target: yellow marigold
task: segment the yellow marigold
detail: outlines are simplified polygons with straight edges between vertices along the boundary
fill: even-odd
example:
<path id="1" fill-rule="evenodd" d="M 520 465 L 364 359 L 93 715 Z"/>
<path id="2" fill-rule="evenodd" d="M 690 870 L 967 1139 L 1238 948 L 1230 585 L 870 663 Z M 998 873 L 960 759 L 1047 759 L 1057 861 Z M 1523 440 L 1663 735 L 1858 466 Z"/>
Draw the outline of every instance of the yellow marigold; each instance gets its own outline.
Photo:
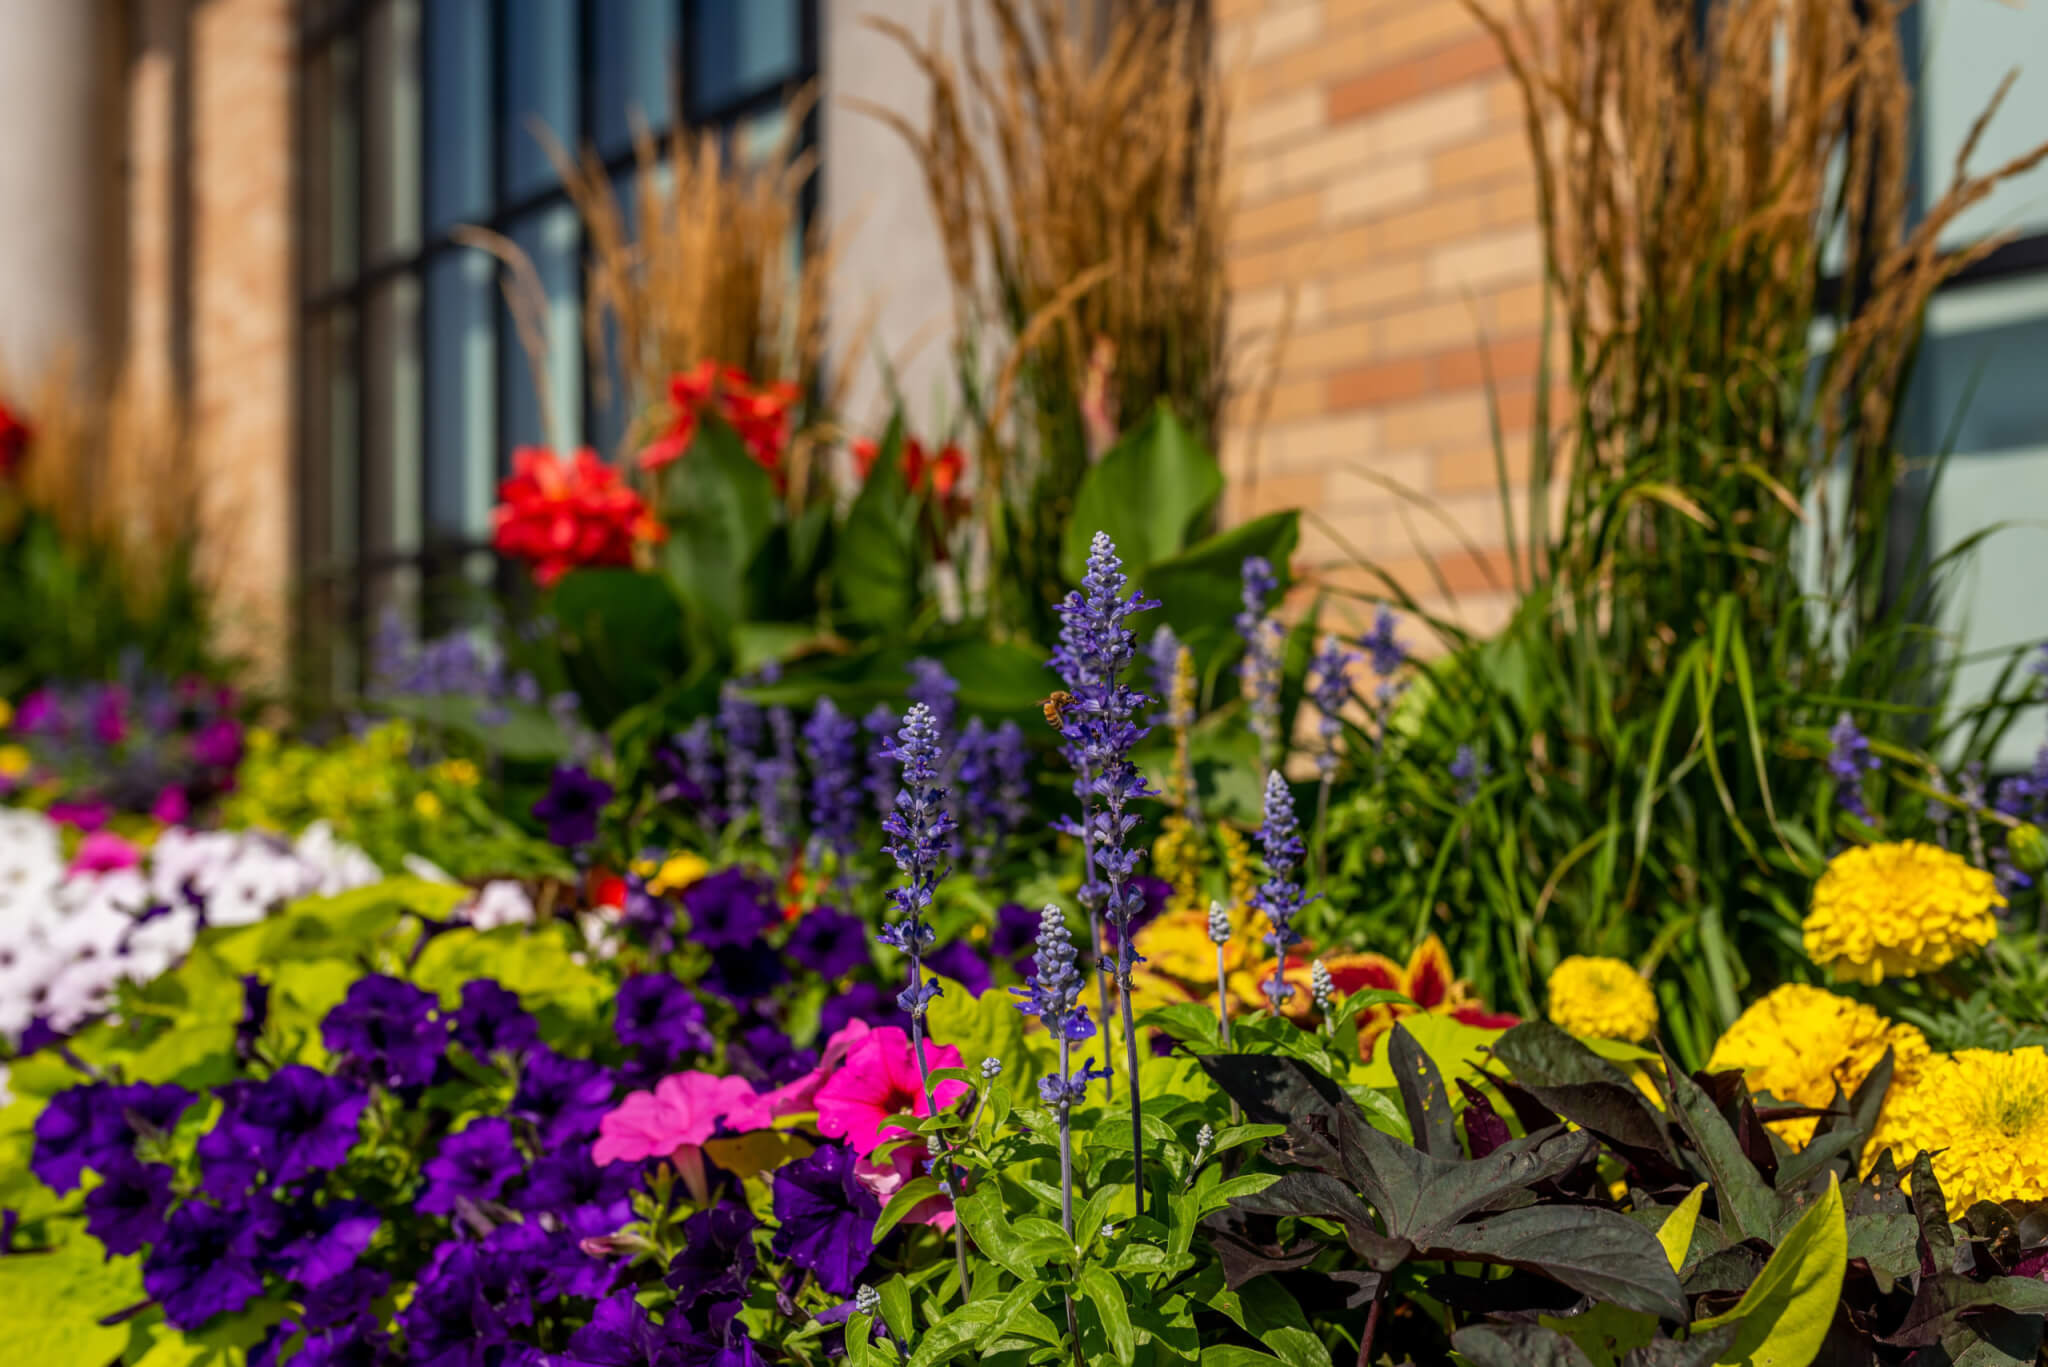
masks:
<path id="1" fill-rule="evenodd" d="M 438 820 L 444 813 L 443 803 L 437 795 L 429 791 L 422 790 L 414 795 L 413 806 L 418 816 L 423 820 L 431 823 Z"/>
<path id="2" fill-rule="evenodd" d="M 479 773 L 475 764 L 466 758 L 452 758 L 442 762 L 437 768 L 438 775 L 445 780 L 460 787 L 475 787 L 479 780 Z"/>
<path id="3" fill-rule="evenodd" d="M 13 709 L 11 703 L 4 698 L 0 698 L 0 730 L 5 730 L 11 723 L 13 715 Z"/>
<path id="4" fill-rule="evenodd" d="M 651 860 L 634 861 L 633 870 L 647 880 L 647 890 L 658 896 L 668 896 L 681 891 L 702 878 L 709 872 L 709 863 L 697 854 L 686 852 L 674 852 L 658 865 Z"/>
<path id="5" fill-rule="evenodd" d="M 1952 1217 L 1959 1218 L 1975 1203 L 2048 1200 L 2048 1050 L 2036 1047 L 2013 1051 L 1965 1050 L 1952 1055 L 1933 1055 L 1917 1073 L 1914 1083 L 1893 1096 L 1873 1140 L 1872 1153 L 1888 1148 L 1902 1170 L 1923 1150 L 1934 1153 L 1933 1167 Z"/>
<path id="6" fill-rule="evenodd" d="M 1924 1035 L 1914 1026 L 1893 1022 L 1866 1004 L 1811 986 L 1788 983 L 1751 1004 L 1716 1044 L 1708 1063 L 1709 1070 L 1742 1070 L 1750 1088 L 1791 1104 L 1822 1107 L 1832 1104 L 1837 1087 L 1845 1097 L 1854 1093 L 1890 1048 L 1894 1059 L 1893 1096 L 1910 1084 L 1931 1055 Z M 1794 1147 L 1803 1147 L 1811 1138 L 1818 1121 L 1808 1118 L 1776 1122 L 1772 1127 Z"/>
<path id="7" fill-rule="evenodd" d="M 1805 952 L 1815 964 L 1829 969 L 1839 978 L 1876 984 L 1888 977 L 1912 976 L 1934 970 L 1989 943 L 1997 934 L 1993 908 L 2007 905 L 1992 877 L 1955 854 L 1931 845 L 1909 841 L 1852 848 L 1834 858 L 1814 889 L 1812 909 L 1803 926 Z"/>
<path id="8" fill-rule="evenodd" d="M 32 765 L 32 757 L 25 747 L 18 745 L 0 746 L 0 779 L 18 779 L 27 773 Z"/>
<path id="9" fill-rule="evenodd" d="M 1574 955 L 1563 960 L 1551 974 L 1547 986 L 1550 1021 L 1569 1032 L 1582 1037 L 1631 1041 L 1642 1040 L 1654 1032 L 1659 1017 L 1655 1000 L 1648 984 L 1632 966 L 1617 959 Z"/>

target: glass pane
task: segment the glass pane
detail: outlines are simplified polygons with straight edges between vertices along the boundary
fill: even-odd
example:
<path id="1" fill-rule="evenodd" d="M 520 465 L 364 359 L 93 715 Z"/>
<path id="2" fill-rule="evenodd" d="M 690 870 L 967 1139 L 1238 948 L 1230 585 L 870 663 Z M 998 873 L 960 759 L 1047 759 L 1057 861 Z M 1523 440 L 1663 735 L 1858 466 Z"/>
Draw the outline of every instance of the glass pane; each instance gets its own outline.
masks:
<path id="1" fill-rule="evenodd" d="M 615 319 L 608 313 L 602 327 L 603 353 L 588 356 L 589 369 L 591 432 L 588 440 L 607 460 L 621 457 L 634 415 L 635 396 L 630 392 Z M 629 223 L 634 222 L 637 171 L 627 170 L 612 177 L 612 191 Z"/>
<path id="2" fill-rule="evenodd" d="M 572 0 L 509 0 L 505 7 L 506 87 L 499 150 L 502 183 L 501 202 L 516 200 L 555 184 L 557 178 L 536 126 L 545 127 L 564 148 L 574 149 L 580 135 L 576 119 L 575 55 L 577 50 L 576 7 Z"/>
<path id="3" fill-rule="evenodd" d="M 698 118 L 711 117 L 744 98 L 780 84 L 795 75 L 802 59 L 798 0 L 691 0 L 695 20 L 693 49 L 689 54 L 687 93 L 693 111 Z"/>
<path id="4" fill-rule="evenodd" d="M 569 448 L 580 443 L 583 417 L 582 342 L 579 296 L 579 232 L 574 207 L 562 203 L 520 218 L 508 234 L 533 263 L 547 296 L 546 315 L 541 324 L 549 411 L 545 418 L 536 391 L 535 361 L 530 360 L 506 309 L 501 308 L 500 380 L 505 421 L 500 462 L 509 462 L 509 449 L 529 445 Z"/>
<path id="5" fill-rule="evenodd" d="M 1923 468 L 1914 483 L 1924 486 L 1926 458 L 1947 453 L 1930 516 L 1930 552 L 1937 555 L 1992 526 L 2001 528 L 1984 540 L 1964 571 L 1949 586 L 1937 624 L 1958 654 L 1955 704 L 1966 707 L 1988 698 L 2010 649 L 2048 639 L 2048 599 L 2038 592 L 2039 567 L 2048 563 L 2048 529 L 2019 510 L 2048 506 L 2048 410 L 2039 399 L 2038 358 L 2048 343 L 2048 278 L 1990 283 L 1943 293 L 1933 300 L 1910 394 L 1911 430 Z M 2042 732 L 2037 710 L 2009 730 L 1994 757 L 1994 770 L 2008 773 L 2028 767 Z"/>
<path id="6" fill-rule="evenodd" d="M 2039 140 L 2048 116 L 2048 6 L 1987 4 L 1979 0 L 1931 0 L 1918 8 L 1920 59 L 1921 176 L 1923 205 L 1937 199 L 1952 181 L 1955 157 L 2003 75 L 2017 66 L 2021 73 L 1975 149 L 1968 169 L 1980 174 L 2030 150 Z M 1993 193 L 1960 215 L 1941 235 L 1944 248 L 1999 233 L 2038 231 L 2048 226 L 2048 164 L 1998 186 Z"/>
<path id="7" fill-rule="evenodd" d="M 427 269 L 427 532 L 429 541 L 479 541 L 488 536 L 496 467 L 495 400 L 496 396 L 495 271 L 493 259 L 480 251 L 462 249 L 438 255 Z"/>
<path id="8" fill-rule="evenodd" d="M 416 250 L 420 228 L 419 167 L 421 124 L 420 75 L 420 19 L 417 0 L 391 0 L 369 12 L 364 80 L 364 102 L 366 175 L 364 179 L 366 255 L 372 260 Z"/>
<path id="9" fill-rule="evenodd" d="M 350 41 L 337 40 L 326 45 L 306 69 L 306 192 L 305 265 L 308 288 L 316 289 L 354 276 L 359 256 L 357 239 L 359 134 L 355 116 L 358 74 L 355 45 Z"/>
<path id="10" fill-rule="evenodd" d="M 680 48 L 680 7 L 671 0 L 594 0 L 592 11 L 594 33 L 593 86 L 588 95 L 594 138 L 601 153 L 608 156 L 630 147 L 633 113 L 658 130 L 670 121 L 673 85 Z"/>
<path id="11" fill-rule="evenodd" d="M 369 300 L 365 354 L 362 485 L 366 514 L 365 551 L 370 555 L 413 552 L 419 547 L 421 526 L 421 377 L 419 351 L 420 285 L 415 277 L 403 276 L 380 288 Z"/>
<path id="12" fill-rule="evenodd" d="M 491 164 L 492 94 L 490 74 L 491 18 L 488 0 L 435 0 L 426 7 L 426 183 L 428 231 L 437 234 L 458 223 L 478 221 L 488 216 L 491 205 Z"/>

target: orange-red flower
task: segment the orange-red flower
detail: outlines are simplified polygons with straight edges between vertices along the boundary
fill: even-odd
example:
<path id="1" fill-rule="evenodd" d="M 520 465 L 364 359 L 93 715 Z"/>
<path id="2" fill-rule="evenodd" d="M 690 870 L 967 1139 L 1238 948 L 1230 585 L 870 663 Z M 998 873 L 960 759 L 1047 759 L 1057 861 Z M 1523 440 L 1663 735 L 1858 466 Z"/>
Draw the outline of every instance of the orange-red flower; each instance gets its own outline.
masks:
<path id="1" fill-rule="evenodd" d="M 664 432 L 639 453 L 638 460 L 643 470 L 659 470 L 684 456 L 694 440 L 703 411 L 710 408 L 734 430 L 754 460 L 779 478 L 790 437 L 791 415 L 800 394 L 798 386 L 783 381 L 757 387 L 744 370 L 707 361 L 671 377 L 669 388 L 670 422 Z"/>
<path id="2" fill-rule="evenodd" d="M 549 586 L 572 568 L 631 565 L 636 542 L 660 540 L 663 531 L 640 496 L 589 448 L 581 448 L 567 462 L 540 448 L 522 448 L 514 452 L 514 473 L 500 485 L 500 504 L 494 511 L 494 545 L 501 553 L 530 562 L 538 583 Z"/>
<path id="3" fill-rule="evenodd" d="M 930 492 L 943 502 L 951 502 L 965 472 L 966 456 L 956 444 L 949 444 L 934 454 L 929 453 L 916 438 L 905 440 L 901 461 L 901 468 L 906 484 L 914 491 L 929 485 Z M 858 474 L 864 480 L 868 477 L 879 454 L 879 444 L 873 440 L 859 439 L 850 444 Z"/>
<path id="4" fill-rule="evenodd" d="M 0 402 L 0 481 L 9 478 L 23 459 L 33 435 L 33 429 L 4 404 Z"/>
<path id="5" fill-rule="evenodd" d="M 1469 984 L 1455 978 L 1446 949 L 1434 934 L 1417 946 L 1405 966 L 1379 953 L 1353 953 L 1323 959 L 1340 996 L 1367 989 L 1391 990 L 1403 994 L 1413 1003 L 1383 1003 L 1369 1008 L 1359 1016 L 1360 1052 L 1369 1061 L 1377 1041 L 1400 1017 L 1419 1011 L 1448 1015 L 1459 1022 L 1481 1028 L 1507 1028 L 1520 1022 L 1512 1014 L 1492 1012 L 1473 995 Z"/>

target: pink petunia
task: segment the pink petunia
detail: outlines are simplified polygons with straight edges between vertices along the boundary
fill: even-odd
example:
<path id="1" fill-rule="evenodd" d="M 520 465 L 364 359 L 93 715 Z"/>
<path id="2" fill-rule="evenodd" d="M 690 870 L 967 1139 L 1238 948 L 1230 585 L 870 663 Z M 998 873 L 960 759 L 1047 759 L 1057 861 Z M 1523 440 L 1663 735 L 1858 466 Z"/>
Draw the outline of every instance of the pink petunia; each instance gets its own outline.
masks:
<path id="1" fill-rule="evenodd" d="M 754 1110 L 738 1109 L 728 1121 L 737 1129 L 770 1129 L 780 1116 L 816 1110 L 816 1097 L 827 1080 L 841 1069 L 852 1052 L 872 1031 L 864 1021 L 852 1020 L 835 1033 L 827 1043 L 818 1067 L 782 1086 L 756 1096 Z"/>
<path id="2" fill-rule="evenodd" d="M 750 1085 L 741 1077 L 722 1077 L 695 1071 L 665 1077 L 652 1092 L 631 1092 L 618 1107 L 603 1118 L 591 1158 L 598 1164 L 677 1155 L 681 1150 L 697 1150 L 731 1116 L 741 1121 L 735 1129 L 755 1128 L 744 1122 L 756 1101 Z"/>
<path id="3" fill-rule="evenodd" d="M 91 831 L 83 837 L 69 867 L 70 873 L 105 873 L 136 867 L 140 861 L 140 853 L 134 845 L 113 831 L 102 829 Z"/>
<path id="4" fill-rule="evenodd" d="M 816 1092 L 819 1132 L 829 1138 L 843 1138 L 862 1156 L 869 1154 L 889 1137 L 906 1133 L 901 1126 L 889 1124 L 894 1115 L 929 1115 L 919 1070 L 907 1033 L 899 1027 L 887 1027 L 869 1032 L 850 1050 L 843 1065 Z M 925 1062 L 931 1070 L 961 1066 L 961 1054 L 956 1046 L 925 1043 Z M 949 1106 L 969 1091 L 965 1083 L 947 1080 L 934 1088 L 939 1107 Z"/>
<path id="5" fill-rule="evenodd" d="M 853 1172 L 856 1181 L 886 1207 L 895 1194 L 911 1179 L 925 1171 L 930 1155 L 925 1146 L 917 1142 L 904 1142 L 896 1145 L 886 1157 L 864 1156 L 856 1158 Z M 907 1223 L 930 1225 L 943 1231 L 950 1230 L 956 1219 L 949 1196 L 936 1195 L 916 1204 L 904 1218 Z"/>

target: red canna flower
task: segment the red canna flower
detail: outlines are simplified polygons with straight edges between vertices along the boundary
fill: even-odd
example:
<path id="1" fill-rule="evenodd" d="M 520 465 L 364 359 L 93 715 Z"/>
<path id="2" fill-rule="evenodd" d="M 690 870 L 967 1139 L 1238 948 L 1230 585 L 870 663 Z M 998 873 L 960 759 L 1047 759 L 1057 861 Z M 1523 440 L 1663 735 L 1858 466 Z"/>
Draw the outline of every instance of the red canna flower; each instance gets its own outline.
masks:
<path id="1" fill-rule="evenodd" d="M 780 382 L 757 387 L 744 370 L 707 361 L 671 377 L 669 398 L 671 411 L 669 427 L 638 454 L 642 469 L 658 470 L 683 457 L 694 439 L 703 412 L 708 406 L 735 431 L 753 459 L 780 479 L 782 462 L 790 440 L 791 415 L 801 392 L 795 384 Z"/>
<path id="2" fill-rule="evenodd" d="M 664 532 L 639 494 L 589 448 L 580 449 L 567 462 L 540 448 L 522 448 L 514 452 L 514 474 L 500 485 L 500 504 L 494 511 L 494 546 L 501 553 L 530 562 L 537 582 L 548 586 L 573 568 L 632 565 L 635 543 L 659 540 Z"/>
<path id="3" fill-rule="evenodd" d="M 908 438 L 904 444 L 901 468 L 906 483 L 913 491 L 926 487 L 943 503 L 951 504 L 965 472 L 966 457 L 957 445 L 949 444 L 934 455 L 928 453 L 916 438 Z M 850 445 L 858 473 L 863 480 L 869 475 L 879 454 L 879 444 L 869 439 L 857 439 Z"/>
<path id="4" fill-rule="evenodd" d="M 4 403 L 0 403 L 0 481 L 10 478 L 23 459 L 33 435 L 33 428 L 21 419 Z"/>
<path id="5" fill-rule="evenodd" d="M 1381 954 L 1357 953 L 1330 956 L 1323 961 L 1341 995 L 1369 988 L 1399 991 L 1415 1004 L 1385 1003 L 1369 1008 L 1358 1018 L 1360 1050 L 1364 1058 L 1371 1060 L 1378 1039 L 1389 1031 L 1398 1018 L 1418 1010 L 1447 1015 L 1461 1023 L 1485 1029 L 1504 1029 L 1520 1023 L 1515 1015 L 1491 1011 L 1472 995 L 1470 985 L 1454 977 L 1447 951 L 1436 935 L 1430 935 L 1414 950 L 1405 966 Z"/>

